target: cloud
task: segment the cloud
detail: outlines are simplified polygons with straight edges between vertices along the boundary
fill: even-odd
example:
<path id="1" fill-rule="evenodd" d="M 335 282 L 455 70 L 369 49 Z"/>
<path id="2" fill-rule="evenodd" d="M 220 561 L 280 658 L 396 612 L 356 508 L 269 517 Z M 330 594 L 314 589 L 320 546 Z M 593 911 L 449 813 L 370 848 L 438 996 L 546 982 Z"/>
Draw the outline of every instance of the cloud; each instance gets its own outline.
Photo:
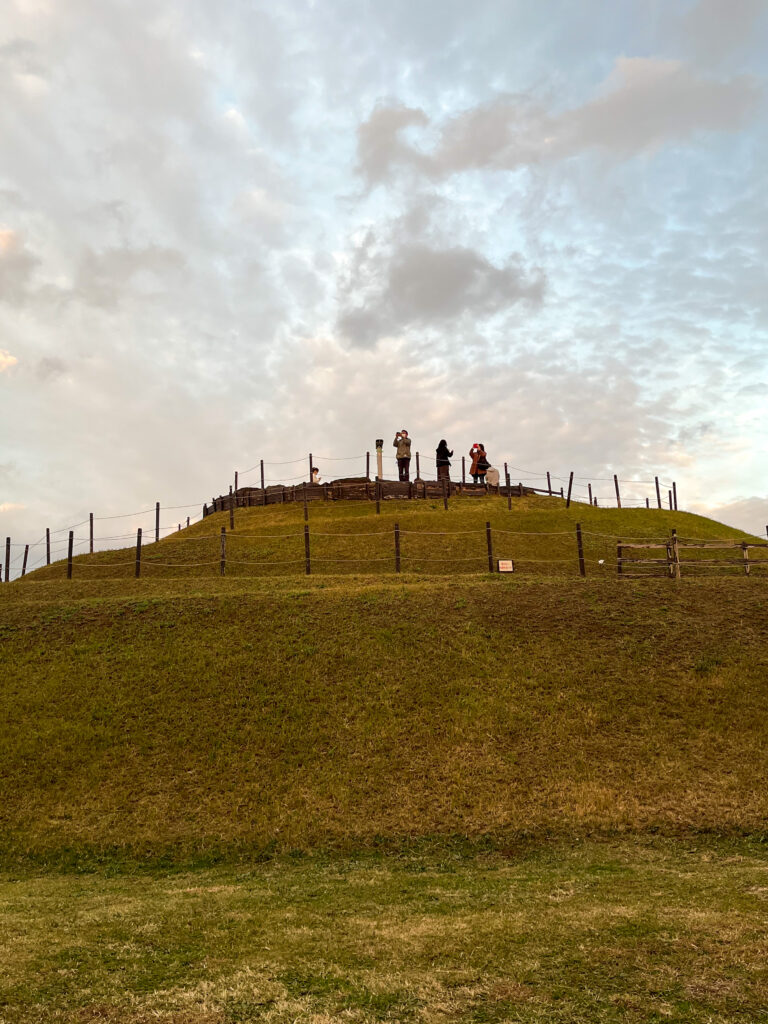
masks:
<path id="1" fill-rule="evenodd" d="M 437 326 L 467 315 L 480 319 L 501 312 L 518 302 L 541 303 L 545 284 L 543 275 L 540 271 L 526 272 L 515 257 L 502 266 L 497 266 L 480 253 L 467 247 L 449 246 L 439 249 L 415 242 L 404 242 L 385 249 L 377 248 L 373 237 L 369 236 L 354 254 L 352 275 L 344 287 L 344 300 L 338 321 L 340 331 L 354 346 L 372 346 L 381 338 L 414 327 Z"/>
<path id="2" fill-rule="evenodd" d="M 26 507 L 24 504 L 8 502 L 0 503 L 0 513 L 15 511 L 20 511 L 25 509 Z"/>
<path id="3" fill-rule="evenodd" d="M 477 168 L 512 169 L 526 165 L 562 160 L 594 149 L 625 159 L 670 143 L 682 143 L 701 133 L 736 131 L 755 108 L 761 92 L 758 82 L 745 74 L 721 80 L 704 76 L 678 60 L 620 57 L 593 99 L 560 112 L 547 109 L 529 95 L 500 96 L 445 119 L 439 127 L 438 142 L 430 149 L 421 149 L 401 138 L 404 127 L 415 125 L 423 128 L 430 124 L 424 110 L 399 106 L 378 107 L 358 129 L 358 158 L 360 171 L 371 185 L 383 180 L 397 167 L 404 167 L 437 178 Z"/>
<path id="4" fill-rule="evenodd" d="M 753 496 L 716 506 L 704 504 L 694 506 L 692 510 L 700 512 L 726 524 L 761 537 L 765 541 L 768 528 L 768 497 Z"/>
<path id="5" fill-rule="evenodd" d="M 5 349 L 0 349 L 0 373 L 1 373 L 7 370 L 11 367 L 18 364 L 18 359 Z"/>
<path id="6" fill-rule="evenodd" d="M 32 253 L 27 250 L 20 235 L 16 230 L 0 228 L 0 300 L 12 304 L 20 304 L 26 301 L 29 282 L 33 272 L 39 261 Z"/>
<path id="7" fill-rule="evenodd" d="M 703 62 L 711 64 L 744 46 L 759 35 L 757 31 L 759 22 L 768 16 L 765 0 L 699 0 L 686 13 L 675 27 L 677 37 Z"/>

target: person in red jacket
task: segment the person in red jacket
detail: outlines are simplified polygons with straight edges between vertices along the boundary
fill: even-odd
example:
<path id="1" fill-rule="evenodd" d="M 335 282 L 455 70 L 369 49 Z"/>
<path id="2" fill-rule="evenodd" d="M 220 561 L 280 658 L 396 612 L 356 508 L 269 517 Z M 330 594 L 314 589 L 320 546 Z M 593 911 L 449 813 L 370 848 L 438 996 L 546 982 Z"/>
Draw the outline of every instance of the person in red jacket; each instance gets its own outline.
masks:
<path id="1" fill-rule="evenodd" d="M 490 464 L 483 444 L 475 442 L 469 452 L 469 455 L 472 460 L 470 470 L 474 483 L 485 483 L 485 476 Z"/>

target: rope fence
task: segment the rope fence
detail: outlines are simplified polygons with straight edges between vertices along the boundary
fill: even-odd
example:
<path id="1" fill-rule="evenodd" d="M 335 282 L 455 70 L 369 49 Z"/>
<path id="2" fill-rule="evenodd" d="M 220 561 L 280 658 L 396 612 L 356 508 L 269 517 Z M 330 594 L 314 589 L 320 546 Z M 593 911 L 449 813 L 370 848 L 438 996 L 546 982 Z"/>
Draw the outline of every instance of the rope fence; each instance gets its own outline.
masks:
<path id="1" fill-rule="evenodd" d="M 583 530 L 579 523 L 564 531 L 512 531 L 497 527 L 487 520 L 483 529 L 450 531 L 403 530 L 396 521 L 391 529 L 372 532 L 344 532 L 312 531 L 307 521 L 301 530 L 275 535 L 236 532 L 222 526 L 219 531 L 169 542 L 160 550 L 153 544 L 144 551 L 142 530 L 138 527 L 133 558 L 115 562 L 110 551 L 76 554 L 73 533 L 68 537 L 67 556 L 38 573 L 39 580 L 84 578 L 110 580 L 152 578 L 161 570 L 163 577 L 225 577 L 234 571 L 238 579 L 304 571 L 304 575 L 351 573 L 398 574 L 404 572 L 438 574 L 474 573 L 547 575 L 613 578 L 622 580 L 653 577 L 673 579 L 706 573 L 747 576 L 768 575 L 768 543 L 728 539 L 679 537 L 674 529 L 662 537 L 624 537 Z M 172 557 L 180 543 L 179 560 Z"/>
<path id="2" fill-rule="evenodd" d="M 66 562 L 71 579 L 73 558 L 77 558 L 77 570 L 107 571 L 107 567 L 153 567 L 183 570 L 214 566 L 226 573 L 226 556 L 220 553 L 221 544 L 235 544 L 234 515 L 237 508 L 304 500 L 305 512 L 308 499 L 368 498 L 379 512 L 381 502 L 389 498 L 442 499 L 447 510 L 449 497 L 458 494 L 469 497 L 493 494 L 505 497 L 510 511 L 513 497 L 540 495 L 565 500 L 565 507 L 587 504 L 600 507 L 678 509 L 677 485 L 658 478 L 586 477 L 518 467 L 506 462 L 497 465 L 500 475 L 498 486 L 468 482 L 470 459 L 464 456 L 454 458 L 449 479 L 426 480 L 422 466 L 438 477 L 435 456 L 415 451 L 411 464 L 416 474 L 413 480 L 399 482 L 396 456 L 380 451 L 383 476 L 378 477 L 378 451 L 346 456 L 306 455 L 283 461 L 262 460 L 241 473 L 235 472 L 230 491 L 210 500 L 163 506 L 159 502 L 138 511 L 100 516 L 92 513 L 70 526 L 46 530 L 45 536 L 29 544 L 6 538 L 4 566 L 0 563 L 0 579 L 6 581 Z M 543 567 L 541 571 L 568 564 L 572 556 L 558 549 L 573 543 L 572 534 L 493 528 L 492 533 L 469 531 L 441 532 L 399 529 L 397 563 L 417 572 L 421 565 L 488 566 L 491 540 L 496 561 Z M 296 557 L 229 561 L 233 564 L 263 567 L 302 564 L 311 572 L 311 563 L 358 566 L 369 562 L 378 568 L 390 558 L 372 550 L 353 557 L 336 549 L 351 537 L 360 548 L 393 541 L 390 531 L 378 531 L 343 534 L 311 532 L 312 553 L 308 534 L 236 534 L 245 542 L 300 545 Z M 204 520 L 214 511 L 229 511 L 230 526 L 225 543 L 217 533 L 212 542 L 218 546 L 216 560 L 158 562 L 148 553 L 152 545 Z M 619 538 L 583 531 L 584 563 L 593 562 L 602 574 L 607 564 L 621 565 L 630 555 L 615 556 Z M 359 471 L 358 475 L 319 484 L 311 483 L 311 469 L 327 465 Z M 111 553 L 136 541 L 136 560 L 118 563 L 107 560 Z M 174 543 L 184 543 L 191 554 L 210 538 L 176 536 Z M 115 523 L 122 532 L 98 535 L 98 524 Z M 128 524 L 145 517 L 152 517 L 139 532 L 140 542 Z M 428 547 L 441 536 L 446 550 L 438 555 Z M 479 548 L 470 555 L 461 550 L 461 544 L 475 544 Z M 243 484 L 242 479 L 257 474 L 256 485 Z M 646 561 L 653 568 L 669 560 L 657 561 Z M 177 521 L 169 521 L 169 513 L 178 513 Z M 632 539 L 622 544 L 628 553 Z M 302 466 L 302 472 L 294 473 L 290 468 Z M 634 558 L 633 569 L 641 564 Z M 743 569 L 743 556 L 737 567 Z"/>

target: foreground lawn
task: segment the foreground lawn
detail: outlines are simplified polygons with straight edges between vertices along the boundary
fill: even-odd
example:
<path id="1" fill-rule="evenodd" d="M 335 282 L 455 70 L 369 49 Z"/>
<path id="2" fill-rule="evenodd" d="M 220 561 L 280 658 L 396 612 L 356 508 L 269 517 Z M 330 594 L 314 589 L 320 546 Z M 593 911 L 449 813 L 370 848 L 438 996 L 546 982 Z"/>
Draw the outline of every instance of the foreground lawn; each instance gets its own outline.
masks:
<path id="1" fill-rule="evenodd" d="M 443 843 L 397 855 L 286 859 L 164 874 L 51 874 L 0 876 L 0 1020 L 22 1024 L 74 1021 L 84 1024 L 233 1024 L 237 1022 L 428 1021 L 610 1022 L 615 1021 L 741 1022 L 763 1020 L 768 1000 L 768 850 L 756 842 L 697 838 L 686 840 L 623 840 L 481 849 Z"/>

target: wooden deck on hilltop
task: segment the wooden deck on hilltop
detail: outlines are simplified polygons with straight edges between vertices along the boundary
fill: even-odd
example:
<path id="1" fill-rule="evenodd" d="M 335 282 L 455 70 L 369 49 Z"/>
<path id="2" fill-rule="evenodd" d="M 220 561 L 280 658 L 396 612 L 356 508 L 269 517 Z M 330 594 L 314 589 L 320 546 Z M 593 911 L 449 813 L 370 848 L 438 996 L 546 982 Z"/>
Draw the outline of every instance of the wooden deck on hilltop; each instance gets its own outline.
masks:
<path id="1" fill-rule="evenodd" d="M 375 481 L 360 477 L 340 479 L 321 484 L 273 485 L 265 487 L 241 487 L 231 493 L 213 498 L 211 504 L 203 507 L 203 516 L 235 507 L 253 507 L 290 502 L 352 500 L 401 500 L 426 499 L 441 500 L 445 497 L 483 497 L 489 494 L 518 498 L 536 493 L 548 495 L 548 491 L 516 484 L 493 486 L 480 484 L 418 479 L 409 482 L 391 481 Z M 562 491 L 553 491 L 552 496 L 562 497 Z"/>

